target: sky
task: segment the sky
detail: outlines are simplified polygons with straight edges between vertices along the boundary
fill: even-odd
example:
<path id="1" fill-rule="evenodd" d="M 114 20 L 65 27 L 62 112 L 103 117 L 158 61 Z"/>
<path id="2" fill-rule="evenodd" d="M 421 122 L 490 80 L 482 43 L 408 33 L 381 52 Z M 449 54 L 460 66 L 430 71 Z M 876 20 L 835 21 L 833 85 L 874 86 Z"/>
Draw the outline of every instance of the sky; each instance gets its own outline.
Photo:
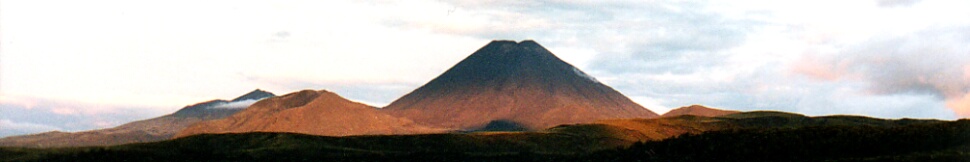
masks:
<path id="1" fill-rule="evenodd" d="M 563 59 L 657 113 L 662 113 L 678 107 L 696 104 L 731 110 L 775 110 L 813 115 L 861 115 L 885 118 L 929 118 L 950 120 L 970 117 L 970 9 L 970 0 L 820 0 L 810 1 L 764 0 L 699 1 L 629 0 L 585 1 L 532 1 L 498 0 L 474 1 L 391 0 L 269 1 L 230 0 L 196 1 L 95 0 L 83 1 L 55 0 L 0 0 L 0 137 L 50 131 L 78 131 L 110 127 L 171 113 L 187 105 L 214 99 L 231 99 L 258 88 L 280 95 L 304 89 L 327 89 L 352 100 L 380 107 L 422 85 L 489 42 L 496 39 L 535 40 Z"/>

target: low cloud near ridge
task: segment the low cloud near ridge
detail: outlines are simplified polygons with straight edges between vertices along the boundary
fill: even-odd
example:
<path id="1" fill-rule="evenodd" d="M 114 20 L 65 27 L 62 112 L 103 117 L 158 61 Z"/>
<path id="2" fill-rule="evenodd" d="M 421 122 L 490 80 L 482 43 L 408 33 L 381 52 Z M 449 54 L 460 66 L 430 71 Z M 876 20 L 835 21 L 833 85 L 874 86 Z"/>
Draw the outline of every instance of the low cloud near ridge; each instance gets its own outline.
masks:
<path id="1" fill-rule="evenodd" d="M 248 107 L 262 99 L 248 99 L 250 100 L 246 100 L 231 102 L 215 105 L 209 108 L 216 109 L 243 109 Z"/>

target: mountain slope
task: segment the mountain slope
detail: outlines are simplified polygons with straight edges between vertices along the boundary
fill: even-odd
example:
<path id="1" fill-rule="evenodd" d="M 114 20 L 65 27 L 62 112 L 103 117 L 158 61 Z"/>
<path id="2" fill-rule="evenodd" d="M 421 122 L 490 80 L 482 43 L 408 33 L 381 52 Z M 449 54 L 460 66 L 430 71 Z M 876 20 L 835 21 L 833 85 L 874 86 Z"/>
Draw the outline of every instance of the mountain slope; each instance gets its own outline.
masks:
<path id="1" fill-rule="evenodd" d="M 716 109 L 707 107 L 700 105 L 690 105 L 692 106 L 687 106 L 674 109 L 662 115 L 661 117 L 671 117 L 685 115 L 703 116 L 710 117 L 726 115 L 731 114 L 740 113 L 740 111 L 726 110 Z"/>
<path id="2" fill-rule="evenodd" d="M 604 119 L 627 118 L 650 118 L 658 115 L 642 107 L 615 90 L 599 82 L 573 66 L 561 60 L 536 42 L 529 40 L 520 42 L 508 41 L 493 41 L 472 54 L 433 80 L 386 106 L 383 110 L 391 114 L 411 119 L 422 124 L 455 129 L 479 129 L 495 122 L 516 124 L 516 128 L 536 130 L 563 124 L 582 123 Z"/>
<path id="3" fill-rule="evenodd" d="M 202 121 L 224 118 L 243 109 L 240 108 L 215 108 L 223 105 L 235 103 L 231 101 L 221 100 L 213 100 L 205 102 L 187 106 L 172 114 L 162 116 L 150 119 L 132 122 L 111 128 L 77 132 L 60 132 L 56 131 L 37 134 L 18 136 L 13 136 L 0 139 L 0 146 L 37 147 L 62 147 L 85 146 L 102 146 L 132 143 L 149 142 L 166 140 L 171 138 L 178 132 L 192 124 Z M 271 96 L 276 96 L 271 93 L 257 89 L 240 97 L 250 96 L 248 100 L 257 100 Z"/>
<path id="4" fill-rule="evenodd" d="M 178 133 L 177 137 L 199 134 L 235 133 L 250 132 L 284 132 L 331 136 L 363 135 L 372 134 L 406 134 L 444 132 L 444 130 L 431 128 L 418 125 L 409 120 L 392 116 L 379 112 L 376 108 L 347 100 L 334 93 L 323 90 L 319 91 L 305 90 L 278 97 L 273 97 L 260 101 L 243 111 L 224 119 L 202 122 L 196 124 Z"/>

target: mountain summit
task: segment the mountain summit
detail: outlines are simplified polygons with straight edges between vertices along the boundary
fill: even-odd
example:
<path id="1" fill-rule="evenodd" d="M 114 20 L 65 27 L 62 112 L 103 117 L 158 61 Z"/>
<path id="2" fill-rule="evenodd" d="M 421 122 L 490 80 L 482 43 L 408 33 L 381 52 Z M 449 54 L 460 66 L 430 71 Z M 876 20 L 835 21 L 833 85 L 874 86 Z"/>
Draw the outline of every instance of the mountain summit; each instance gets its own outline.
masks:
<path id="1" fill-rule="evenodd" d="M 197 117 L 207 119 L 211 118 L 214 119 L 220 119 L 228 116 L 240 111 L 241 109 L 245 108 L 259 100 L 276 96 L 275 94 L 258 89 L 249 92 L 234 99 L 229 101 L 218 99 L 187 106 L 172 114 L 177 117 Z"/>
<path id="2" fill-rule="evenodd" d="M 231 100 L 231 102 L 235 102 L 249 100 L 258 100 L 262 99 L 276 96 L 276 95 L 270 92 L 259 89 L 257 89 Z"/>
<path id="3" fill-rule="evenodd" d="M 480 129 L 496 123 L 529 129 L 540 129 L 563 124 L 590 122 L 603 119 L 626 118 L 643 118 L 658 117 L 656 113 L 642 107 L 610 87 L 603 84 L 571 65 L 563 61 L 534 41 L 528 40 L 518 42 L 503 40 L 495 40 L 483 47 L 431 81 L 388 105 L 382 110 L 394 115 L 409 118 L 421 124 L 456 129 Z"/>

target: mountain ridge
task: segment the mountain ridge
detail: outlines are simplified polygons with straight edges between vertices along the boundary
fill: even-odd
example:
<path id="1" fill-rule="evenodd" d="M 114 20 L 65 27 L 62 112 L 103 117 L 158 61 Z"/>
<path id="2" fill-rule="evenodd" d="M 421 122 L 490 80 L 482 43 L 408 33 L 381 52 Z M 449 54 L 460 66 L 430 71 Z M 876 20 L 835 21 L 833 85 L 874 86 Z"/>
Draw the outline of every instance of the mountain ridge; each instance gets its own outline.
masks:
<path id="1" fill-rule="evenodd" d="M 326 136 L 372 135 L 393 134 L 438 133 L 447 131 L 415 124 L 410 120 L 385 114 L 375 107 L 348 100 L 332 92 L 324 90 L 304 90 L 280 96 L 268 98 L 257 102 L 245 110 L 223 119 L 200 122 L 193 125 L 176 134 L 175 138 L 199 134 L 212 134 L 258 132 L 280 132 L 297 133 Z"/>

